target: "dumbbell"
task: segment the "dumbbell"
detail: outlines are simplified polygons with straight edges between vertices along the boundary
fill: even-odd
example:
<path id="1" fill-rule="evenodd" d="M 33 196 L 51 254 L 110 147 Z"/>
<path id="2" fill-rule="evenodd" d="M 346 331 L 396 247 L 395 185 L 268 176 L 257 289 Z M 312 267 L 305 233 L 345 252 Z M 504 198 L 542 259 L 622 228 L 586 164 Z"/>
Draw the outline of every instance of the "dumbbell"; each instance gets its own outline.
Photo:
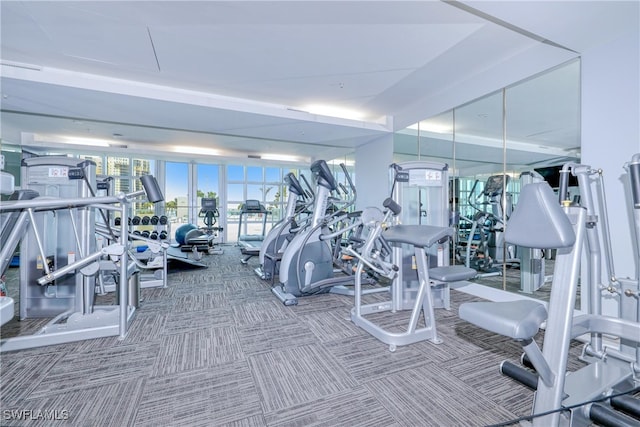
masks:
<path id="1" fill-rule="evenodd" d="M 146 225 L 148 225 L 150 222 L 150 217 L 148 216 L 143 216 L 141 220 L 141 224 Z"/>
<path id="2" fill-rule="evenodd" d="M 153 240 L 157 240 L 158 238 L 158 233 L 157 231 L 153 231 L 149 236 L 149 238 Z"/>
<path id="3" fill-rule="evenodd" d="M 141 235 L 140 231 L 138 230 L 134 230 L 133 233 L 135 235 Z"/>
<path id="4" fill-rule="evenodd" d="M 151 217 L 150 222 L 153 225 L 157 225 L 159 221 L 159 217 L 156 215 L 155 215 Z"/>
<path id="5" fill-rule="evenodd" d="M 130 217 L 128 217 L 128 225 L 131 226 L 132 224 L 132 218 Z"/>
<path id="6" fill-rule="evenodd" d="M 143 230 L 145 231 L 142 231 L 141 235 L 143 236 L 141 237 L 149 238 L 150 234 L 151 233 L 147 230 Z"/>
<path id="7" fill-rule="evenodd" d="M 160 239 L 165 240 L 167 237 L 167 232 L 163 230 L 163 231 L 160 232 L 159 237 Z"/>
<path id="8" fill-rule="evenodd" d="M 115 227 L 116 226 L 120 226 L 121 224 L 121 219 L 120 217 L 116 217 L 114 220 Z"/>
<path id="9" fill-rule="evenodd" d="M 132 219 L 132 224 L 135 225 L 139 225 L 141 221 L 141 218 L 138 216 L 134 216 Z"/>
<path id="10" fill-rule="evenodd" d="M 167 216 L 165 215 L 161 215 L 163 216 L 160 216 L 159 220 L 160 224 L 165 225 L 167 224 L 168 220 Z"/>

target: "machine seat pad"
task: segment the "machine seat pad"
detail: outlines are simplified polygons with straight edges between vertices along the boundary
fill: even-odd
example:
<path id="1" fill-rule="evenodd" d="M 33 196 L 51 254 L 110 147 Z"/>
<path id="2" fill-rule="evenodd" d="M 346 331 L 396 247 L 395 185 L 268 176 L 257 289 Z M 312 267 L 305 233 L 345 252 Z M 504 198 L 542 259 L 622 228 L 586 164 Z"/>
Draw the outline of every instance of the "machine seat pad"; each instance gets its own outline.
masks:
<path id="1" fill-rule="evenodd" d="M 432 268 L 429 269 L 429 278 L 435 280 L 443 282 L 455 282 L 469 280 L 477 276 L 477 270 L 460 265 L 456 265 L 454 266 L 447 266 Z"/>
<path id="2" fill-rule="evenodd" d="M 544 305 L 538 302 L 529 300 L 517 300 L 519 301 L 497 302 L 473 302 L 461 304 L 459 311 L 459 317 L 484 329 L 517 340 L 525 340 L 533 338 L 537 333 L 541 325 L 547 318 L 547 311 Z"/>
<path id="3" fill-rule="evenodd" d="M 403 243 L 412 245 L 418 247 L 428 247 L 443 239 L 453 235 L 453 229 L 449 227 L 443 227 L 424 225 L 397 225 L 387 229 L 383 234 L 384 238 L 391 243 Z"/>

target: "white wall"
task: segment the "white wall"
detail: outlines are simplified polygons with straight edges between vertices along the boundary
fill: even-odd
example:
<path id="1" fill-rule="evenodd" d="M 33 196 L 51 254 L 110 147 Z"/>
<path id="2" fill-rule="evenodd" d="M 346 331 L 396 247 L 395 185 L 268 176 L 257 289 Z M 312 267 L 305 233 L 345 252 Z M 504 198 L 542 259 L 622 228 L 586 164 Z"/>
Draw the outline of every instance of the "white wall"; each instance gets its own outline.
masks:
<path id="1" fill-rule="evenodd" d="M 637 255 L 633 248 L 633 231 L 625 186 L 626 175 L 622 165 L 629 161 L 634 153 L 640 153 L 640 32 L 637 26 L 635 30 L 607 43 L 590 49 L 582 54 L 582 78 L 581 127 L 582 151 L 581 162 L 604 170 L 605 187 L 612 237 L 615 272 L 618 277 L 635 276 L 638 262 Z M 606 314 L 615 314 L 615 306 L 609 301 L 604 300 L 603 309 Z"/>
<path id="2" fill-rule="evenodd" d="M 374 206 L 382 208 L 382 204 L 385 198 L 389 197 L 388 167 L 393 161 L 393 135 L 389 134 L 357 148 L 355 154 L 355 165 L 356 187 L 358 194 L 356 205 L 356 209 L 359 210 L 369 206 Z"/>

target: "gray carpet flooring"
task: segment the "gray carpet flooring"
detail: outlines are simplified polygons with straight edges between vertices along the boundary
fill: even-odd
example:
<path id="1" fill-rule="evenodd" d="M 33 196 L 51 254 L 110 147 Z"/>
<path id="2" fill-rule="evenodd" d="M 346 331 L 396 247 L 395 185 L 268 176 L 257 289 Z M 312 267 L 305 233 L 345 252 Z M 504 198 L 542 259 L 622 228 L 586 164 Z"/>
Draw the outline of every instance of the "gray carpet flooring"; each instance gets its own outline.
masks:
<path id="1" fill-rule="evenodd" d="M 298 306 L 285 307 L 270 293 L 270 284 L 255 276 L 256 257 L 243 266 L 238 247 L 224 246 L 225 254 L 206 256 L 207 269 L 172 269 L 168 288 L 142 289 L 142 303 L 126 339 L 111 337 L 5 353 L 1 355 L 0 424 L 8 426 L 368 426 L 483 426 L 530 414 L 533 392 L 497 372 L 500 361 L 519 358 L 520 345 L 472 326 L 456 317 L 459 304 L 476 298 L 452 290 L 452 310 L 437 309 L 436 315 L 441 344 L 422 342 L 389 351 L 387 346 L 353 325 L 348 319 L 353 297 L 329 294 L 302 298 Z M 0 332 L 5 337 L 34 330 L 43 323 L 39 320 L 11 321 Z M 407 320 L 406 313 L 384 315 L 379 321 L 391 327 Z M 58 420 L 45 419 L 44 411 L 57 416 Z M 16 419 L 29 410 L 29 421 Z"/>

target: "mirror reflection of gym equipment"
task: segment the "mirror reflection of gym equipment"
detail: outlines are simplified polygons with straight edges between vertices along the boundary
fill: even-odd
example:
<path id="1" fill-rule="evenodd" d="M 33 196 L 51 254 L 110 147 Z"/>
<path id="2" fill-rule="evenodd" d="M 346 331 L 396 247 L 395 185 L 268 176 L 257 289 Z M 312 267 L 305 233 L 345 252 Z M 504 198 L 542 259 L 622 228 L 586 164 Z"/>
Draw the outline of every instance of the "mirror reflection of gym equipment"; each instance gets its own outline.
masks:
<path id="1" fill-rule="evenodd" d="M 474 210 L 473 216 L 469 218 L 464 216 L 460 218 L 463 225 L 459 228 L 464 232 L 461 236 L 457 254 L 458 260 L 468 267 L 473 268 L 483 276 L 498 275 L 502 274 L 501 265 L 505 263 L 510 265 L 519 264 L 517 256 L 517 247 L 504 243 L 504 228 L 513 210 L 512 195 L 507 189 L 510 179 L 509 175 L 493 175 L 488 178 L 479 194 L 475 194 L 480 181 L 476 179 L 466 201 Z"/>

